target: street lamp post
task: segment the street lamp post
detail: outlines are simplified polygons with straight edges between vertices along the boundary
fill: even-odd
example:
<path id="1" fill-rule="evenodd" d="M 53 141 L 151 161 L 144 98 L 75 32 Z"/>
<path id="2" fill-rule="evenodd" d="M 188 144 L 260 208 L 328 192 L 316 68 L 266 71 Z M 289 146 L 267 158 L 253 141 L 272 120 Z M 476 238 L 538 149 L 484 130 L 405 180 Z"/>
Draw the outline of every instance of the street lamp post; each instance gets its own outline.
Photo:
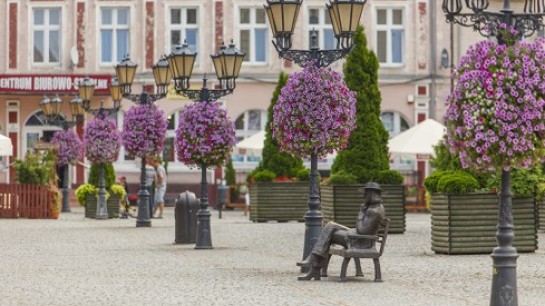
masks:
<path id="1" fill-rule="evenodd" d="M 119 92 L 116 91 L 116 95 L 119 94 L 119 102 L 122 96 L 140 105 L 144 105 L 149 103 L 153 103 L 158 100 L 165 97 L 167 93 L 167 88 L 171 78 L 171 74 L 167 59 L 164 55 L 160 59 L 152 68 L 157 90 L 157 94 L 150 94 L 146 93 L 143 85 L 143 90 L 139 95 L 131 94 L 132 86 L 133 81 L 136 75 L 137 64 L 133 63 L 128 55 L 115 67 L 118 83 Z M 146 187 L 146 158 L 142 157 L 141 163 L 140 184 L 140 188 L 138 194 L 138 214 L 136 223 L 136 227 L 151 227 L 150 213 L 149 208 L 150 194 Z"/>
<path id="2" fill-rule="evenodd" d="M 121 95 L 119 83 L 115 77 L 110 84 L 110 94 L 113 100 L 113 108 L 108 108 L 104 107 L 104 100 L 101 100 L 99 108 L 91 108 L 90 103 L 94 94 L 95 86 L 94 82 L 89 77 L 85 77 L 84 80 L 79 83 L 78 87 L 79 95 L 82 101 L 83 109 L 87 112 L 93 114 L 94 117 L 106 118 L 113 114 L 117 113 L 120 107 Z M 105 165 L 101 164 L 99 169 L 98 186 L 97 207 L 95 219 L 99 220 L 108 219 L 106 190 L 105 185 Z"/>
<path id="3" fill-rule="evenodd" d="M 83 121 L 83 108 L 81 100 L 77 98 L 70 100 L 70 108 L 72 116 L 72 120 L 68 120 L 61 116 L 60 115 L 60 111 L 62 103 L 62 99 L 57 95 L 52 99 L 45 97 L 39 104 L 41 109 L 45 115 L 47 123 L 62 127 L 66 131 Z M 69 174 L 68 176 L 69 166 L 65 165 L 63 170 L 62 205 L 61 212 L 71 212 L 69 200 Z"/>
<path id="4" fill-rule="evenodd" d="M 499 31 L 501 23 L 515 28 L 520 34 L 519 38 L 532 36 L 537 30 L 544 28 L 545 5 L 542 1 L 524 0 L 524 12 L 516 13 L 510 9 L 510 0 L 504 0 L 503 8 L 498 12 L 488 11 L 489 1 L 485 0 L 474 1 L 466 0 L 465 3 L 468 10 L 465 10 L 461 0 L 443 0 L 442 7 L 448 23 L 455 23 L 465 27 L 471 27 L 485 37 L 495 37 L 499 44 L 506 44 L 505 38 Z M 512 207 L 512 192 L 510 184 L 510 171 L 502 169 L 502 182 L 499 213 L 497 227 L 496 237 L 498 245 L 493 251 L 491 255 L 493 259 L 493 272 L 490 305 L 518 305 L 517 295 L 516 272 L 518 253 L 512 244 L 514 237 Z"/>
<path id="5" fill-rule="evenodd" d="M 300 66 L 306 65 L 310 62 L 317 67 L 326 67 L 349 54 L 353 47 L 352 36 L 356 31 L 366 0 L 332 0 L 326 5 L 332 24 L 333 30 L 337 43 L 337 49 L 320 50 L 317 43 L 316 32 L 313 31 L 309 50 L 292 50 L 292 37 L 300 8 L 303 0 L 267 0 L 264 6 L 266 11 L 274 38 L 273 43 L 280 57 L 294 62 Z M 303 255 L 303 259 L 308 256 L 321 231 L 323 218 L 320 208 L 320 203 L 317 161 L 317 153 L 311 153 L 311 169 L 308 205 L 309 209 L 304 216 L 306 228 Z"/>
<path id="6" fill-rule="evenodd" d="M 245 53 L 235 48 L 235 46 L 232 42 L 227 48 L 223 43 L 219 51 L 211 56 L 219 83 L 220 89 L 211 89 L 207 88 L 207 79 L 205 75 L 203 78 L 203 84 L 201 89 L 195 90 L 189 89 L 192 72 L 197 53 L 190 50 L 185 42 L 181 45 L 178 45 L 168 58 L 175 83 L 175 89 L 178 94 L 184 95 L 196 102 L 201 101 L 209 102 L 214 101 L 223 96 L 232 93 L 236 86 L 236 79 L 239 75 Z M 197 214 L 197 232 L 195 249 L 209 249 L 213 248 L 211 239 L 210 220 L 211 213 L 208 210 L 208 196 L 206 170 L 209 165 L 201 164 L 201 191 L 200 208 Z"/>

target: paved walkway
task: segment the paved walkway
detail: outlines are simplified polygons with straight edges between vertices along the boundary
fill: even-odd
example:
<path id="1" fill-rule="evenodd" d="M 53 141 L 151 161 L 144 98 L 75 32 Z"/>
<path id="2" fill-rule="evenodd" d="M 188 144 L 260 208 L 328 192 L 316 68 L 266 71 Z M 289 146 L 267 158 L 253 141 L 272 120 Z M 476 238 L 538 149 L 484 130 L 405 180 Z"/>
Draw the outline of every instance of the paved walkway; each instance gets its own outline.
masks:
<path id="1" fill-rule="evenodd" d="M 430 250 L 430 220 L 428 214 L 407 214 L 407 232 L 402 235 L 390 235 L 382 262 L 384 283 L 372 283 L 372 266 L 370 260 L 362 262 L 363 269 L 370 272 L 363 279 L 351 277 L 347 283 L 339 283 L 340 259 L 331 259 L 330 276 L 319 281 L 297 281 L 298 271 L 295 262 L 301 260 L 305 223 L 251 223 L 239 210 L 224 212 L 222 219 L 218 219 L 217 212 L 212 210 L 212 230 L 213 250 L 195 250 L 192 245 L 174 245 L 174 227 L 173 208 L 167 208 L 164 219 L 154 219 L 152 228 L 135 228 L 135 219 L 115 219 L 99 221 L 84 218 L 82 208 L 73 208 L 71 213 L 62 214 L 60 220 L 0 219 L 0 305 L 275 305 L 345 305 L 420 305 L 489 305 L 492 260 L 488 255 L 468 256 L 454 256 L 436 255 Z M 519 306 L 545 305 L 545 233 L 539 233 L 540 249 L 535 253 L 521 254 L 518 261 L 518 284 Z"/>

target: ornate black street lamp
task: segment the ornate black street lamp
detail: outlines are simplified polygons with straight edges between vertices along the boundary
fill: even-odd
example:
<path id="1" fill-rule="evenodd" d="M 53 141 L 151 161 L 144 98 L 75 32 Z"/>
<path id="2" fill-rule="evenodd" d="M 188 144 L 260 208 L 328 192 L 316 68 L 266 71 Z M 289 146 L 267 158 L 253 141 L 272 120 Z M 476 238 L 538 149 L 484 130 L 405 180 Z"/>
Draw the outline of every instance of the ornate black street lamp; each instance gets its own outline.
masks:
<path id="1" fill-rule="evenodd" d="M 495 37 L 500 44 L 506 44 L 505 38 L 499 31 L 501 23 L 514 28 L 521 34 L 519 38 L 531 36 L 536 31 L 544 28 L 545 2 L 536 0 L 525 0 L 523 13 L 516 13 L 510 9 L 510 0 L 504 0 L 503 8 L 498 12 L 488 11 L 489 0 L 465 0 L 465 10 L 461 0 L 443 0 L 442 8 L 446 16 L 447 22 L 459 24 L 466 27 L 471 27 L 485 37 Z M 516 262 L 519 255 L 512 244 L 514 237 L 512 209 L 512 192 L 510 184 L 510 171 L 502 169 L 502 181 L 500 205 L 496 237 L 498 245 L 493 251 L 491 255 L 493 259 L 493 272 L 490 305 L 517 305 Z"/>
<path id="2" fill-rule="evenodd" d="M 90 103 L 94 95 L 95 85 L 93 81 L 90 78 L 86 77 L 78 85 L 78 89 L 80 98 L 76 98 L 82 100 L 83 109 L 87 112 L 93 114 L 94 117 L 100 117 L 104 118 L 109 116 L 118 112 L 122 96 L 119 83 L 115 77 L 110 84 L 110 94 L 113 100 L 113 108 L 108 108 L 104 107 L 104 100 L 101 100 L 99 108 L 91 108 Z M 99 220 L 108 219 L 106 190 L 105 185 L 105 165 L 103 164 L 99 167 L 98 186 L 97 207 L 95 219 Z"/>
<path id="3" fill-rule="evenodd" d="M 245 53 L 235 48 L 235 46 L 232 42 L 227 48 L 223 43 L 219 51 L 211 56 L 219 83 L 219 89 L 208 89 L 206 76 L 204 76 L 202 89 L 194 90 L 190 89 L 190 80 L 197 53 L 190 50 L 185 42 L 183 45 L 178 45 L 175 49 L 168 57 L 169 65 L 171 68 L 175 84 L 175 89 L 178 94 L 184 95 L 196 102 L 201 101 L 210 102 L 233 92 L 244 59 Z M 211 239 L 210 220 L 211 215 L 207 208 L 209 203 L 208 199 L 206 170 L 209 165 L 201 164 L 201 191 L 200 208 L 197 214 L 197 223 L 198 221 L 195 249 L 209 249 L 213 248 Z"/>
<path id="4" fill-rule="evenodd" d="M 311 61 L 316 67 L 326 67 L 349 54 L 353 47 L 352 37 L 356 31 L 366 0 L 332 0 L 326 5 L 332 24 L 334 34 L 337 41 L 337 48 L 329 50 L 320 50 L 317 43 L 316 33 L 314 30 L 311 36 L 311 46 L 309 50 L 292 50 L 292 37 L 298 14 L 303 0 L 267 0 L 265 7 L 274 38 L 273 44 L 278 52 L 280 58 L 291 60 L 300 66 L 304 65 Z M 311 153 L 311 173 L 308 205 L 309 209 L 305 214 L 305 238 L 303 254 L 303 259 L 307 257 L 319 235 L 322 227 L 323 216 L 320 210 L 320 202 L 317 163 L 317 153 Z"/>
<path id="5" fill-rule="evenodd" d="M 62 100 L 57 94 L 52 100 L 46 97 L 39 103 L 40 107 L 46 117 L 46 123 L 53 125 L 60 126 L 66 131 L 71 128 L 80 123 L 83 122 L 83 107 L 81 99 L 75 98 L 70 101 L 70 108 L 72 116 L 72 120 L 68 120 L 62 116 L 61 117 L 60 111 L 62 104 Z M 69 166 L 65 165 L 63 170 L 62 203 L 61 212 L 71 212 L 69 200 L 69 174 L 68 176 Z"/>
<path id="6" fill-rule="evenodd" d="M 138 95 L 131 94 L 133 81 L 136 75 L 137 64 L 133 63 L 128 55 L 115 67 L 118 82 L 116 85 L 118 89 L 115 93 L 140 105 L 143 105 L 154 102 L 165 97 L 167 93 L 167 89 L 171 79 L 171 75 L 167 59 L 164 55 L 160 59 L 152 68 L 157 90 L 157 93 L 153 94 L 146 93 L 143 86 L 142 92 Z M 149 208 L 150 194 L 146 188 L 146 158 L 143 157 L 141 162 L 140 187 L 138 194 L 138 214 L 136 223 L 136 227 L 151 227 L 150 213 Z"/>

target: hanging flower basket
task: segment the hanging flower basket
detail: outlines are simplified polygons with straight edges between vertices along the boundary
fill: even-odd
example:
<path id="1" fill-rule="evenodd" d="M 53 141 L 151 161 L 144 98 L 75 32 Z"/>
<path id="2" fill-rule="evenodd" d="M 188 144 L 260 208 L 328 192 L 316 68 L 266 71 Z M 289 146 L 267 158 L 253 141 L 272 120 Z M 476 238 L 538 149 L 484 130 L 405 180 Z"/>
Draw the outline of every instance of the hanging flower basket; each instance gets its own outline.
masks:
<path id="1" fill-rule="evenodd" d="M 158 155 L 163 149 L 165 140 L 168 122 L 163 111 L 159 109 L 156 105 L 152 103 L 134 106 L 126 113 L 124 121 L 122 136 L 123 144 L 128 155 L 134 157 L 144 158 Z"/>
<path id="2" fill-rule="evenodd" d="M 84 134 L 85 150 L 85 154 L 90 161 L 95 164 L 106 164 L 111 163 L 117 160 L 121 144 L 120 140 L 120 136 L 115 123 L 112 119 L 107 118 L 103 115 L 99 115 L 87 123 Z"/>
<path id="3" fill-rule="evenodd" d="M 312 153 L 316 153 L 319 159 L 336 150 L 342 150 L 347 146 L 351 131 L 355 128 L 355 93 L 349 90 L 339 73 L 327 68 L 318 68 L 308 64 L 301 72 L 294 73 L 290 76 L 286 84 L 282 89 L 277 103 L 274 107 L 272 127 L 273 137 L 278 141 L 281 151 L 289 153 L 297 157 L 309 158 Z"/>
<path id="4" fill-rule="evenodd" d="M 232 148 L 236 142 L 236 138 L 234 125 L 225 111 L 218 102 L 205 102 L 203 101 L 187 105 L 180 114 L 180 124 L 176 132 L 176 142 L 175 142 L 178 160 L 191 167 L 212 166 L 223 164 L 230 156 Z"/>
<path id="5" fill-rule="evenodd" d="M 75 164 L 83 155 L 83 144 L 80 138 L 74 131 L 70 130 L 63 130 L 55 132 L 51 140 L 51 144 L 55 145 L 58 148 L 56 152 L 57 158 L 57 164 L 60 166 L 71 164 Z"/>

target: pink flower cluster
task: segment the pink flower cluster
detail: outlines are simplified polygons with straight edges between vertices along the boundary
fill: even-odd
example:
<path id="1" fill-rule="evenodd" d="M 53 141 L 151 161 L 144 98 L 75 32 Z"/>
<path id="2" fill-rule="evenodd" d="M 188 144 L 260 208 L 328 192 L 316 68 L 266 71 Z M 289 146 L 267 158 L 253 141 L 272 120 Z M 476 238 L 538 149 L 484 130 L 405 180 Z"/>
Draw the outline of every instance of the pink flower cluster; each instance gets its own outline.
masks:
<path id="1" fill-rule="evenodd" d="M 83 144 L 81 140 L 77 134 L 72 130 L 62 130 L 55 132 L 50 142 L 58 147 L 56 154 L 57 156 L 57 165 L 63 166 L 69 164 L 73 164 L 77 162 L 83 155 Z"/>
<path id="2" fill-rule="evenodd" d="M 180 114 L 179 126 L 176 131 L 176 140 L 175 144 L 177 152 L 177 158 L 185 164 L 189 166 L 195 166 L 199 167 L 203 165 L 210 166 L 215 166 L 224 163 L 227 158 L 230 158 L 230 153 L 234 144 L 236 143 L 236 138 L 234 125 L 227 115 L 226 111 L 216 102 L 205 102 L 203 101 L 187 105 Z"/>
<path id="3" fill-rule="evenodd" d="M 104 164 L 111 163 L 117 160 L 121 144 L 120 136 L 115 123 L 112 119 L 107 118 L 104 116 L 100 115 L 87 123 L 84 134 L 85 154 L 90 161 L 95 164 Z"/>
<path id="4" fill-rule="evenodd" d="M 545 97 L 545 40 L 539 40 L 534 43 L 519 42 L 511 46 L 501 45 L 491 41 L 482 41 L 469 48 L 454 73 L 457 83 L 453 93 L 447 98 L 448 108 L 445 117 L 447 125 L 448 143 L 452 152 L 459 155 L 463 168 L 472 168 L 478 171 L 492 171 L 496 169 L 508 169 L 512 167 L 530 167 L 534 161 L 541 160 L 545 155 L 545 119 L 544 115 Z"/>
<path id="5" fill-rule="evenodd" d="M 336 150 L 342 150 L 347 146 L 351 131 L 355 128 L 356 101 L 354 92 L 350 91 L 344 82 L 340 74 L 328 68 L 319 68 L 309 65 L 300 72 L 292 74 L 282 89 L 273 111 L 272 131 L 280 146 L 281 151 L 287 152 L 297 157 L 308 158 L 312 153 L 316 153 L 319 159 Z"/>
<path id="6" fill-rule="evenodd" d="M 158 155 L 163 149 L 168 123 L 163 111 L 159 109 L 156 105 L 151 103 L 134 106 L 126 113 L 124 121 L 124 126 L 122 134 L 123 143 L 126 151 L 130 156 L 134 156 L 144 158 Z"/>

